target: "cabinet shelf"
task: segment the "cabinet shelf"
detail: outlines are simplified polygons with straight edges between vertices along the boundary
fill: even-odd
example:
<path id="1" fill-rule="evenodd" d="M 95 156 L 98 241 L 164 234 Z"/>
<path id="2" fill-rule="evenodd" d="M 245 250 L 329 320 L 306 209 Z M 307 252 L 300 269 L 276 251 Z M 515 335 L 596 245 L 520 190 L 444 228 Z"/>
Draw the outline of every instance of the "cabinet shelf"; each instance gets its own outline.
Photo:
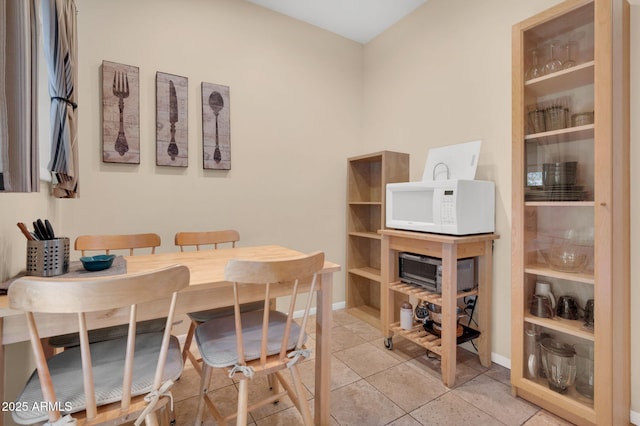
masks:
<path id="1" fill-rule="evenodd" d="M 412 296 L 425 301 L 441 306 L 443 303 L 441 294 L 435 293 L 427 290 L 421 287 L 397 281 L 389 284 L 389 289 L 406 295 Z M 470 296 L 478 295 L 478 289 L 476 288 L 470 291 L 458 292 L 456 297 L 459 299 Z"/>
<path id="2" fill-rule="evenodd" d="M 595 205 L 594 201 L 526 201 L 524 206 L 531 207 L 594 207 Z"/>
<path id="3" fill-rule="evenodd" d="M 590 61 L 579 65 L 531 80 L 526 81 L 524 84 L 525 89 L 534 96 L 539 97 L 588 85 L 594 83 L 594 61 Z"/>
<path id="4" fill-rule="evenodd" d="M 389 325 L 389 330 L 396 334 L 405 338 L 419 345 L 441 357 L 442 355 L 442 346 L 440 337 L 430 333 L 425 330 L 423 324 L 415 324 L 410 330 L 406 330 L 400 327 L 400 322 L 395 322 L 390 324 Z"/>
<path id="5" fill-rule="evenodd" d="M 569 335 L 577 337 L 593 342 L 594 340 L 594 334 L 592 330 L 589 330 L 584 327 L 583 321 L 579 320 L 570 320 L 556 317 L 552 318 L 543 318 L 527 314 L 523 320 L 527 323 L 534 324 L 542 327 Z"/>
<path id="6" fill-rule="evenodd" d="M 378 201 L 352 201 L 348 202 L 348 205 L 353 206 L 357 206 L 361 205 L 366 206 L 380 206 L 382 203 Z"/>
<path id="7" fill-rule="evenodd" d="M 354 268 L 347 270 L 352 274 L 374 281 L 380 282 L 380 270 L 372 267 L 364 267 L 360 268 Z"/>
<path id="8" fill-rule="evenodd" d="M 545 265 L 541 265 L 530 265 L 525 267 L 524 272 L 530 274 L 552 278 L 561 279 L 563 280 L 579 282 L 593 285 L 595 282 L 593 273 L 578 273 L 558 271 L 550 268 Z"/>
<path id="9" fill-rule="evenodd" d="M 561 407 L 569 412 L 578 419 L 584 419 L 593 424 L 596 424 L 596 414 L 594 408 L 594 401 L 583 396 L 572 387 L 568 388 L 567 392 L 563 394 L 554 391 L 549 388 L 546 378 L 538 378 L 534 380 L 526 378 L 519 383 L 519 389 L 525 396 L 530 395 L 530 398 L 525 398 L 536 402 L 540 400 L 545 401 L 552 401 L 552 403 Z"/>
<path id="10" fill-rule="evenodd" d="M 360 231 L 352 231 L 354 232 L 349 232 L 348 236 L 354 237 L 365 238 L 369 239 L 380 240 L 381 238 L 379 234 L 377 232 L 373 231 L 370 232 L 366 231 L 358 232 Z"/>
<path id="11" fill-rule="evenodd" d="M 529 142 L 534 141 L 542 143 L 557 143 L 593 139 L 594 135 L 594 124 L 589 124 L 585 125 L 554 130 L 525 135 L 525 141 Z"/>

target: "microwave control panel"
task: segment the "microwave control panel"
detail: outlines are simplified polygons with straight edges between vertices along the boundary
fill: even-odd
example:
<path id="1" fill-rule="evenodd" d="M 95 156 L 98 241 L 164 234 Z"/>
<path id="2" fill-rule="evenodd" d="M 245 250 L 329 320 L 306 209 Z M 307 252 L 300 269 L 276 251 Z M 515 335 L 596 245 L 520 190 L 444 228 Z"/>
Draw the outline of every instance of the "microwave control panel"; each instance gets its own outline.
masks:
<path id="1" fill-rule="evenodd" d="M 443 189 L 442 195 L 441 210 L 441 220 L 443 225 L 451 225 L 456 223 L 455 204 L 455 189 Z"/>

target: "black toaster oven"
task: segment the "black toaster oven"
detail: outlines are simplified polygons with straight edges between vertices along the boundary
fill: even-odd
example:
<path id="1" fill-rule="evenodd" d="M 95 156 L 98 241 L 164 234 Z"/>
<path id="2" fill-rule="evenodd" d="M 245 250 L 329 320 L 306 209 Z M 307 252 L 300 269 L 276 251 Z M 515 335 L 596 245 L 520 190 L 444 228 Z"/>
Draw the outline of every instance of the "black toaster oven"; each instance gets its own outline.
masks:
<path id="1" fill-rule="evenodd" d="M 419 286 L 436 293 L 442 293 L 442 259 L 402 251 L 399 255 L 399 277 L 402 282 Z M 467 258 L 465 259 L 458 259 L 457 270 L 457 291 L 467 291 L 477 287 L 477 281 L 475 263 L 475 258 Z"/>

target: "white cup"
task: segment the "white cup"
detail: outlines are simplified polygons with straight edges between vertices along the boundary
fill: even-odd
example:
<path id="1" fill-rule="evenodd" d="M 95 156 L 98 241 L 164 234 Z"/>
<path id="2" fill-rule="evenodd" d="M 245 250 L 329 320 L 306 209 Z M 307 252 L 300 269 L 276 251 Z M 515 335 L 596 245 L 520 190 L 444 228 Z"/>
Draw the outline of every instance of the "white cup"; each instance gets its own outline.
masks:
<path id="1" fill-rule="evenodd" d="M 400 325 L 402 329 L 407 330 L 411 330 L 413 325 L 413 312 L 412 305 L 406 301 L 402 306 L 400 312 Z"/>
<path id="2" fill-rule="evenodd" d="M 544 282 L 536 282 L 535 293 L 537 295 L 543 296 L 547 296 L 551 302 L 551 306 L 555 311 L 556 305 L 555 297 L 551 291 L 551 284 Z"/>

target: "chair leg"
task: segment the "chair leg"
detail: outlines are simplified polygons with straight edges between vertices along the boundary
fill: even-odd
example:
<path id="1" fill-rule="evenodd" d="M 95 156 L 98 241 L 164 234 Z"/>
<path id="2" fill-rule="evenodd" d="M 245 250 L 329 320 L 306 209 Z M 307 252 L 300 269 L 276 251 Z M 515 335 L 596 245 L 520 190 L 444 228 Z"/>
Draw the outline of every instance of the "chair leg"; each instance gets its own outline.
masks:
<path id="1" fill-rule="evenodd" d="M 157 415 L 157 413 L 155 411 L 150 413 L 145 417 L 145 426 L 159 426 Z"/>
<path id="2" fill-rule="evenodd" d="M 237 409 L 237 426 L 246 426 L 247 422 L 248 414 L 248 379 L 244 378 L 239 382 L 238 404 Z"/>
<path id="3" fill-rule="evenodd" d="M 295 391 L 296 392 L 299 404 L 299 410 L 303 418 L 304 424 L 307 426 L 313 425 L 313 418 L 312 418 L 308 402 L 305 397 L 304 390 L 297 366 L 298 365 L 293 365 L 290 370 Z"/>
<path id="4" fill-rule="evenodd" d="M 209 365 L 203 363 L 201 378 L 200 392 L 199 397 L 198 404 L 194 426 L 199 426 L 202 424 L 205 402 L 206 393 L 208 392 L 208 386 L 210 382 L 211 375 L 212 369 Z"/>
<path id="5" fill-rule="evenodd" d="M 188 357 L 188 354 L 190 350 L 190 348 L 197 324 L 195 321 L 191 321 L 185 340 L 182 353 L 183 360 L 183 364 L 185 364 Z"/>
<path id="6" fill-rule="evenodd" d="M 275 396 L 276 395 L 281 392 L 280 391 L 279 382 L 275 376 L 274 374 L 269 374 L 267 377 L 269 388 Z"/>

